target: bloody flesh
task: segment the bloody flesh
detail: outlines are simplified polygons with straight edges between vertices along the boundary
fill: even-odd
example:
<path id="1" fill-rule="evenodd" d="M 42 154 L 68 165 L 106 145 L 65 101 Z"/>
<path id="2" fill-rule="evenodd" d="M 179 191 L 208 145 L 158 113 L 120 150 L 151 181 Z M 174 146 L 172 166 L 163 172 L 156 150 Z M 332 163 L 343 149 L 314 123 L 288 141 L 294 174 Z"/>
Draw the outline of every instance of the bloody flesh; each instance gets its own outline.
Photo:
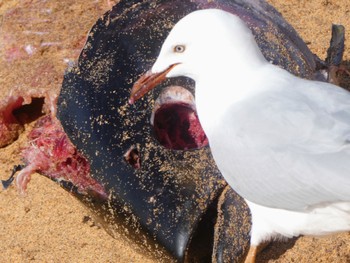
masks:
<path id="1" fill-rule="evenodd" d="M 183 150 L 201 148 L 208 144 L 207 138 L 199 122 L 197 114 L 193 108 L 184 103 L 171 103 L 163 105 L 156 111 L 154 121 L 154 129 L 155 135 L 161 144 L 167 148 L 178 150 Z"/>

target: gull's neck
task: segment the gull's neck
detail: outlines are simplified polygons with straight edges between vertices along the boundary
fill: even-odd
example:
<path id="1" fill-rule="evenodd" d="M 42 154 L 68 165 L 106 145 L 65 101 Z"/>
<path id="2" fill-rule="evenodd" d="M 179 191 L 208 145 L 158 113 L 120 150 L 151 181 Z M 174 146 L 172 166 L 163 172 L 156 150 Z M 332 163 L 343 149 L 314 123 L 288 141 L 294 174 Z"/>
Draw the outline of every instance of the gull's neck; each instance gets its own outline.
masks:
<path id="1" fill-rule="evenodd" d="M 232 107 L 233 104 L 255 93 L 260 89 L 265 70 L 271 66 L 264 58 L 259 56 L 251 60 L 246 60 L 242 63 L 232 62 L 236 60 L 227 57 L 222 61 L 221 66 L 213 67 L 207 72 L 196 77 L 196 91 L 195 93 L 197 109 L 200 121 L 206 133 L 209 133 L 212 128 L 217 126 L 228 108 Z"/>

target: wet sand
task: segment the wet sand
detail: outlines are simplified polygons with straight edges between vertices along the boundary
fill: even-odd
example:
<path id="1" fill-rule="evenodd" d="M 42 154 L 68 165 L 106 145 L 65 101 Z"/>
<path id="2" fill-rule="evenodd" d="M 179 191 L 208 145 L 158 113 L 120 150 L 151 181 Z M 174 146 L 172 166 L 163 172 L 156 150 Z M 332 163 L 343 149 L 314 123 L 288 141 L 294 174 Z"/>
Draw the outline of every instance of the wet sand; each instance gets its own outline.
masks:
<path id="1" fill-rule="evenodd" d="M 77 200 L 55 183 L 40 175 L 33 174 L 26 196 L 20 196 L 14 186 L 0 193 L 0 262 L 150 262 L 157 262 L 149 258 L 141 251 L 124 239 L 114 239 L 94 223 L 85 207 Z M 107 1 L 66 0 L 61 2 L 6 0 L 0 3 L 0 33 L 7 42 L 0 43 L 0 99 L 4 98 L 13 90 L 26 90 L 28 80 L 33 89 L 39 89 L 43 92 L 50 90 L 58 92 L 68 61 L 76 59 L 83 44 L 87 33 L 98 17 L 110 8 Z M 350 40 L 350 2 L 346 0 L 287 0 L 269 0 L 295 28 L 314 53 L 324 60 L 329 43 L 332 22 L 342 24 L 348 29 L 346 36 Z M 303 237 L 285 242 L 274 242 L 260 254 L 258 262 L 350 262 L 350 233 L 321 238 Z M 32 124 L 25 125 L 25 131 L 16 142 L 0 150 L 0 178 L 5 180 L 11 172 L 13 165 L 20 163 L 19 150 L 26 142 L 26 134 L 30 129 Z M 350 66 L 350 49 L 345 48 L 344 65 Z M 19 37 L 14 37 L 10 34 L 11 30 L 23 30 Z M 38 18 L 52 21 L 48 23 L 36 20 Z M 349 79 L 342 84 L 350 88 Z M 50 32 L 45 37 L 39 32 Z M 28 49 L 15 49 L 20 45 Z"/>

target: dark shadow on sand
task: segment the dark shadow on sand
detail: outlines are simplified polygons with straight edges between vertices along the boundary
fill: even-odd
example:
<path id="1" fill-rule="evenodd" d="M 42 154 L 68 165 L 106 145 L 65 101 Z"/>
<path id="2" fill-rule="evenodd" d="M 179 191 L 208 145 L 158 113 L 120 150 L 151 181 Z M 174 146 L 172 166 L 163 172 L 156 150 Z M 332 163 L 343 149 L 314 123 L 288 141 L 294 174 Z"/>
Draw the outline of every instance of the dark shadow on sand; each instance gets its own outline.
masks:
<path id="1" fill-rule="evenodd" d="M 286 251 L 294 247 L 297 238 L 292 238 L 294 239 L 289 239 L 285 241 L 276 241 L 272 242 L 264 249 L 258 254 L 257 258 L 256 263 L 266 263 L 270 261 L 271 260 L 275 260 L 279 259 L 281 255 L 283 255 Z"/>

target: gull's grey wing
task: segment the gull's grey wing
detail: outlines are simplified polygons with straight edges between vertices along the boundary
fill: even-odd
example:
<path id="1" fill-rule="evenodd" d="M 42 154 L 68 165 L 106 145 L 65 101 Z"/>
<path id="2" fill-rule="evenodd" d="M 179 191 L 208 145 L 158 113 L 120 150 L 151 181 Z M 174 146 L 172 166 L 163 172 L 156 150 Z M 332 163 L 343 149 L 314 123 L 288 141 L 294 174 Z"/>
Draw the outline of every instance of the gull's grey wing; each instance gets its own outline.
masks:
<path id="1" fill-rule="evenodd" d="M 224 143 L 217 141 L 210 141 L 210 145 L 222 143 L 220 147 L 211 147 L 216 161 L 226 179 L 237 192 L 250 201 L 266 206 L 299 210 L 327 202 L 350 201 L 350 93 L 338 87 L 325 83 L 302 80 L 282 72 L 278 79 L 269 79 L 264 81 L 269 84 L 261 93 L 233 105 L 225 117 L 226 129 L 219 129 L 217 138 L 227 138 Z M 236 152 L 229 158 L 224 157 L 230 152 Z M 222 163 L 229 159 L 229 163 Z"/>

